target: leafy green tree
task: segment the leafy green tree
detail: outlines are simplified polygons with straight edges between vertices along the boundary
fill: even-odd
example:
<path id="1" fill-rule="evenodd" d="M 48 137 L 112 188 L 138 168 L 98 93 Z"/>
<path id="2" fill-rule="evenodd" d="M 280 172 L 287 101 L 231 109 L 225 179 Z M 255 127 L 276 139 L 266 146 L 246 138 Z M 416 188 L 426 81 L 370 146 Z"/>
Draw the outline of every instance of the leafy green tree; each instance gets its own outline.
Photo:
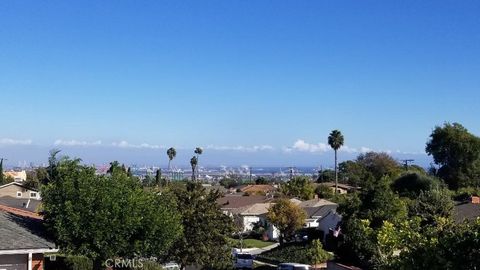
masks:
<path id="1" fill-rule="evenodd" d="M 171 189 L 178 203 L 177 211 L 181 214 L 184 231 L 183 237 L 177 240 L 171 249 L 168 258 L 179 263 L 183 269 L 188 265 L 193 265 L 209 267 L 213 269 L 224 263 L 230 262 L 230 248 L 228 239 L 234 231 L 234 227 L 233 220 L 222 212 L 216 201 L 221 195 L 217 192 L 208 192 L 202 187 L 200 183 L 193 182 L 189 182 L 184 186 Z"/>
<path id="2" fill-rule="evenodd" d="M 441 184 L 439 180 L 425 175 L 421 175 L 417 173 L 409 173 L 403 175 L 397 179 L 392 183 L 392 189 L 400 194 L 400 196 L 407 197 L 414 199 L 422 192 L 431 191 L 431 190 L 440 188 Z"/>
<path id="3" fill-rule="evenodd" d="M 308 200 L 313 198 L 314 194 L 314 186 L 310 179 L 308 177 L 304 176 L 296 176 L 291 180 L 282 185 L 281 186 L 281 192 L 285 195 L 291 197 L 295 197 L 304 200 Z"/>
<path id="4" fill-rule="evenodd" d="M 396 178 L 401 172 L 402 168 L 400 164 L 393 158 L 389 154 L 382 152 L 376 153 L 378 152 L 367 152 L 358 156 L 356 161 L 364 167 L 374 178 L 377 181 L 385 177 L 388 177 L 392 179 Z"/>
<path id="5" fill-rule="evenodd" d="M 319 184 L 315 189 L 315 194 L 319 196 L 319 198 L 330 199 L 334 197 L 335 195 L 331 188 L 331 187 L 321 184 Z"/>
<path id="6" fill-rule="evenodd" d="M 287 199 L 278 199 L 274 205 L 269 208 L 267 215 L 267 220 L 276 227 L 280 231 L 280 235 L 279 240 L 281 245 L 283 245 L 285 239 L 291 238 L 298 229 L 302 228 L 306 218 L 306 214 L 304 210 Z"/>
<path id="7" fill-rule="evenodd" d="M 317 179 L 317 183 L 319 183 L 335 181 L 335 171 L 333 170 L 327 169 L 323 169 L 325 170 L 319 170 L 318 172 L 319 174 Z"/>
<path id="8" fill-rule="evenodd" d="M 114 167 L 110 175 L 96 175 L 95 168 L 81 165 L 79 159 L 72 160 L 64 157 L 57 161 L 55 152 L 50 164 L 49 183 L 42 186 L 42 194 L 45 222 L 63 253 L 87 256 L 93 260 L 95 269 L 101 269 L 105 259 L 118 257 L 131 258 L 135 256 L 145 257 L 154 256 L 158 257 L 166 254 L 175 241 L 181 234 L 180 215 L 174 210 L 176 206 L 174 198 L 166 194 L 159 195 L 144 191 L 136 179 L 127 176 L 126 172 L 119 167 Z"/>
<path id="9" fill-rule="evenodd" d="M 166 182 L 164 178 L 162 178 L 162 173 L 161 169 L 157 169 L 156 171 L 155 178 L 155 185 L 158 187 L 162 186 L 162 187 L 166 185 Z"/>
<path id="10" fill-rule="evenodd" d="M 422 238 L 416 241 L 412 241 L 408 248 L 403 250 L 400 254 L 394 261 L 390 269 L 412 270 L 431 269 L 437 270 L 444 269 L 448 270 L 461 269 L 477 269 L 480 264 L 480 242 L 478 236 L 480 233 L 480 218 L 472 223 L 454 224 L 446 219 L 439 218 L 436 222 L 436 226 L 430 227 L 422 234 Z"/>
<path id="11" fill-rule="evenodd" d="M 334 151 L 335 155 L 335 192 L 337 195 L 338 191 L 338 170 L 337 151 L 343 146 L 344 142 L 344 137 L 339 130 L 333 130 L 330 134 L 328 138 L 328 143 Z"/>
<path id="12" fill-rule="evenodd" d="M 259 177 L 255 179 L 255 184 L 258 185 L 264 185 L 269 183 L 267 179 L 264 177 Z"/>
<path id="13" fill-rule="evenodd" d="M 446 181 L 450 188 L 455 189 L 461 187 L 476 186 L 480 186 L 480 138 L 468 132 L 468 130 L 460 124 L 456 123 L 446 123 L 442 126 L 436 126 L 431 135 L 426 147 L 426 152 L 433 157 L 435 163 L 440 166 L 437 173 L 440 177 Z"/>
<path id="14" fill-rule="evenodd" d="M 424 223 L 429 224 L 434 224 L 436 218 L 440 217 L 449 218 L 452 216 L 453 212 L 454 204 L 451 198 L 450 192 L 446 189 L 442 189 L 438 188 L 438 189 L 429 190 L 425 191 L 420 191 L 418 198 L 416 199 L 410 207 L 410 215 L 420 217 Z"/>
<path id="15" fill-rule="evenodd" d="M 308 247 L 307 251 L 307 256 L 310 262 L 310 264 L 315 265 L 325 262 L 333 257 L 332 255 L 323 249 L 323 246 L 320 240 L 316 239 L 312 241 Z"/>
<path id="16" fill-rule="evenodd" d="M 110 166 L 108 170 L 107 169 L 107 173 L 112 174 L 116 169 L 121 168 L 120 163 L 117 161 L 112 161 L 114 162 L 110 162 Z"/>
<path id="17" fill-rule="evenodd" d="M 355 186 L 361 186 L 364 181 L 369 177 L 369 174 L 367 170 L 364 165 L 359 162 L 350 160 L 342 162 L 339 165 L 339 176 L 342 182 Z"/>

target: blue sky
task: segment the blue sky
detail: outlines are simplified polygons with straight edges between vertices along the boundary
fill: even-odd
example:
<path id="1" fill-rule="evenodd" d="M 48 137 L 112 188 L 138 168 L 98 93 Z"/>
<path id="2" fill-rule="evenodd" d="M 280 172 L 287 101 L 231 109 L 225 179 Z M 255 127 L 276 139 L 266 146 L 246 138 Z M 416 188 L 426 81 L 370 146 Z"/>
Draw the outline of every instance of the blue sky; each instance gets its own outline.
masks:
<path id="1" fill-rule="evenodd" d="M 63 148 L 65 154 L 82 157 L 85 161 L 100 163 L 115 159 L 130 163 L 166 163 L 164 147 L 173 145 L 179 149 L 178 164 L 187 164 L 194 146 L 205 146 L 204 164 L 295 165 L 332 165 L 332 154 L 325 145 L 329 130 L 339 129 L 344 133 L 346 146 L 341 159 L 352 158 L 364 150 L 389 151 L 397 157 L 412 156 L 425 164 L 424 145 L 433 127 L 446 121 L 459 121 L 475 134 L 480 134 L 480 1 L 225 1 L 0 1 L 0 81 L 2 128 L 0 132 L 0 151 L 13 165 L 22 160 L 39 162 L 46 159 L 48 148 Z"/>

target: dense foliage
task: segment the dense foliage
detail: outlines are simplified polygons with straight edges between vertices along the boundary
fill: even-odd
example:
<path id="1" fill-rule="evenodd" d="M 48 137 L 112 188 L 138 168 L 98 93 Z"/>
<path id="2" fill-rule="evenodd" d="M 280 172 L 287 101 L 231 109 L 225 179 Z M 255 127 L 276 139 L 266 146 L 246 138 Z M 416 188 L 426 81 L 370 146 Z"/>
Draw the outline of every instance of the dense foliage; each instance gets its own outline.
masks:
<path id="1" fill-rule="evenodd" d="M 213 268 L 223 268 L 231 265 L 230 254 L 231 250 L 229 238 L 234 231 L 234 227 L 233 220 L 229 217 L 221 212 L 219 207 L 216 202 L 220 195 L 218 192 L 208 192 L 203 188 L 201 184 L 189 182 L 184 186 L 177 186 L 171 189 L 171 193 L 177 198 L 178 208 L 182 218 L 181 222 L 184 230 L 183 235 L 175 242 L 168 255 L 168 257 L 180 264 L 183 267 L 190 265 L 195 265 Z"/>
<path id="2" fill-rule="evenodd" d="M 164 256 L 182 232 L 180 217 L 176 210 L 175 198 L 168 194 L 155 194 L 144 191 L 136 178 L 129 177 L 121 167 L 113 167 L 110 175 L 97 175 L 93 167 L 81 165 L 79 160 L 63 158 L 57 162 L 55 157 L 50 158 L 55 162 L 50 164 L 48 184 L 42 186 L 42 193 L 44 209 L 44 221 L 64 253 L 86 256 L 94 261 L 96 268 L 100 268 L 102 262 L 106 259 L 119 256 L 127 258 L 138 256 Z"/>
<path id="3" fill-rule="evenodd" d="M 285 195 L 289 197 L 298 198 L 298 199 L 307 200 L 312 199 L 314 195 L 314 186 L 310 178 L 309 178 L 305 176 L 295 176 L 295 177 L 286 183 L 282 185 L 281 186 L 281 192 Z"/>
<path id="4" fill-rule="evenodd" d="M 298 229 L 302 228 L 305 222 L 306 214 L 304 210 L 287 199 L 278 199 L 274 205 L 270 207 L 268 211 L 267 216 L 268 221 L 276 227 L 280 232 L 280 244 L 283 244 L 283 240 L 291 238 Z"/>
<path id="5" fill-rule="evenodd" d="M 458 123 L 445 123 L 444 125 L 435 127 L 426 146 L 426 152 L 433 157 L 435 163 L 440 166 L 436 174 L 447 182 L 450 188 L 456 189 L 460 187 L 479 186 L 480 182 L 480 138 L 468 132 L 468 130 Z"/>

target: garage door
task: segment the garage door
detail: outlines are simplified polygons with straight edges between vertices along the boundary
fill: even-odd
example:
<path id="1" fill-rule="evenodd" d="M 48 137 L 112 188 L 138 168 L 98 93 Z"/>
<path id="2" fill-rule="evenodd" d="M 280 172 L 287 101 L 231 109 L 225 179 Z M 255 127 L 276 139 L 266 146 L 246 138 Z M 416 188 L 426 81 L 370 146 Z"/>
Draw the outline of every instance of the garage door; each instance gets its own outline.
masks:
<path id="1" fill-rule="evenodd" d="M 0 255 L 0 270 L 27 270 L 28 256 L 29 255 Z"/>

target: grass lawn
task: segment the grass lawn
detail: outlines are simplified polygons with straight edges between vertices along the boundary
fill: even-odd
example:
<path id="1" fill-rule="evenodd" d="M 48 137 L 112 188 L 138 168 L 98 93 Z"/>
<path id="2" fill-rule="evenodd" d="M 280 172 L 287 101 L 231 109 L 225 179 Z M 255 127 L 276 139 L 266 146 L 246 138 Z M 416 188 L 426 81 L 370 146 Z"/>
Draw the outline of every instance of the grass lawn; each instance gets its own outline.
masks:
<path id="1" fill-rule="evenodd" d="M 276 243 L 274 242 L 264 241 L 256 239 L 243 239 L 243 248 L 263 248 Z M 240 246 L 240 240 L 236 239 L 231 239 L 231 240 L 233 243 L 234 247 L 239 248 Z"/>

